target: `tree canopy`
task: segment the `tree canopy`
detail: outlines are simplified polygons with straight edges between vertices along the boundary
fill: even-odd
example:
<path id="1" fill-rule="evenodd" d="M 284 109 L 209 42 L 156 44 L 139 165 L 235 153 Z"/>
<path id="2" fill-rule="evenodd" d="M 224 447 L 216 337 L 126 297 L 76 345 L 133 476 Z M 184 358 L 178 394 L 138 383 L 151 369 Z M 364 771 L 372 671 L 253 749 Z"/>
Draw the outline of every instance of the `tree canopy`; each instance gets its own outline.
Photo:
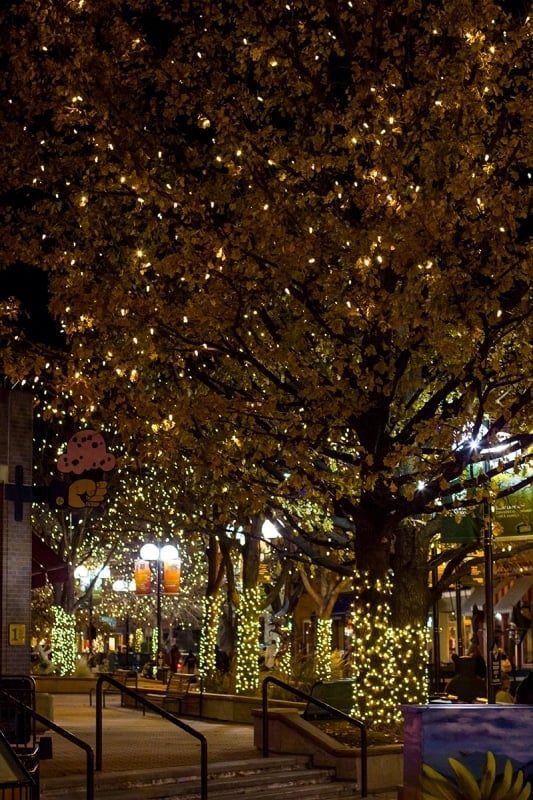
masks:
<path id="1" fill-rule="evenodd" d="M 52 317 L 59 321 L 67 346 L 53 362 L 48 347 L 30 355 L 27 343 L 11 338 L 4 352 L 4 370 L 15 379 L 34 374 L 55 384 L 55 409 L 63 402 L 116 425 L 140 461 L 187 462 L 196 497 L 217 495 L 208 512 L 225 520 L 266 510 L 288 519 L 298 545 L 314 538 L 352 554 L 359 575 L 371 574 L 371 592 L 388 575 L 394 555 L 428 543 L 405 521 L 450 507 L 452 481 L 472 484 L 472 505 L 487 495 L 486 478 L 505 469 L 525 470 L 530 446 L 533 113 L 529 5 L 453 0 L 380 0 L 172 2 L 165 0 L 12 3 L 1 14 L 6 35 L 2 47 L 3 138 L 0 144 L 4 227 L 0 263 L 36 265 L 47 273 Z M 506 460 L 492 461 L 488 476 L 464 473 L 505 435 Z M 17 314 L 13 304 L 6 303 L 4 319 Z"/>

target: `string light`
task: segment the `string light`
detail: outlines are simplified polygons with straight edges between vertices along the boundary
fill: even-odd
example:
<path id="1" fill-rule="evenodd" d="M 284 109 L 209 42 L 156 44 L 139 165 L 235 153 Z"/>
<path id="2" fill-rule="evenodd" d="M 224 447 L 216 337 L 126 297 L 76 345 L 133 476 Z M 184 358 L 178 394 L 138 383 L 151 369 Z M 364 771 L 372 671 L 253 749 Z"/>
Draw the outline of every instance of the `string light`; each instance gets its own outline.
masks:
<path id="1" fill-rule="evenodd" d="M 135 652 L 141 652 L 142 643 L 144 638 L 143 636 L 143 632 L 141 628 L 136 628 L 133 639 L 133 647 Z"/>
<path id="2" fill-rule="evenodd" d="M 51 633 L 51 646 L 53 658 L 53 662 L 60 676 L 68 676 L 74 673 L 76 666 L 76 627 L 74 615 L 66 613 L 61 607 L 53 605 L 52 609 L 53 613 L 53 625 Z"/>
<path id="3" fill-rule="evenodd" d="M 222 606 L 222 596 L 219 594 L 203 597 L 202 606 L 202 624 L 199 657 L 199 669 L 205 681 L 206 688 L 209 688 L 209 681 L 214 679 L 216 671 L 216 652 L 217 638 Z"/>
<path id="4" fill-rule="evenodd" d="M 315 671 L 317 680 L 327 681 L 331 679 L 331 660 L 332 638 L 332 619 L 317 618 L 315 664 Z"/>
<path id="5" fill-rule="evenodd" d="M 351 612 L 354 628 L 355 641 L 353 667 L 354 687 L 354 705 L 351 713 L 365 721 L 368 727 L 379 729 L 402 720 L 401 705 L 426 702 L 428 690 L 428 675 L 424 655 L 427 651 L 428 637 L 427 627 L 410 625 L 400 628 L 392 628 L 390 600 L 393 586 L 390 576 L 383 582 L 372 583 L 368 574 L 357 574 L 354 586 L 354 596 L 373 598 L 365 602 L 354 605 Z"/>
<path id="6" fill-rule="evenodd" d="M 237 694 L 253 694 L 258 690 L 259 684 L 258 649 L 258 636 L 261 607 L 262 590 L 257 587 L 245 589 L 240 596 L 239 608 L 237 613 L 236 662 L 236 669 L 235 688 Z"/>

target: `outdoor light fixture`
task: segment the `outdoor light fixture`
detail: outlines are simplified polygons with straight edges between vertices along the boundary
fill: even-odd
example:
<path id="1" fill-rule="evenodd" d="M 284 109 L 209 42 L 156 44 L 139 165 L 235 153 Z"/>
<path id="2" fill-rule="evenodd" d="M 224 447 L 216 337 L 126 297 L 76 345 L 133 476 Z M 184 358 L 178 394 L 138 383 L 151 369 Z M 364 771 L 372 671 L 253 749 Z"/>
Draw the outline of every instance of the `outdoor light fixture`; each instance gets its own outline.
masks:
<path id="1" fill-rule="evenodd" d="M 77 566 L 74 572 L 75 579 L 79 581 L 81 591 L 87 593 L 88 609 L 89 620 L 88 621 L 88 632 L 89 652 L 93 653 L 93 633 L 96 633 L 93 629 L 93 611 L 94 591 L 101 590 L 103 580 L 110 578 L 110 570 L 108 566 L 98 566 L 91 568 L 87 568 L 84 564 Z"/>
<path id="2" fill-rule="evenodd" d="M 142 595 L 149 594 L 151 589 L 151 572 L 149 562 L 155 561 L 157 565 L 156 596 L 157 653 L 161 650 L 162 639 L 161 632 L 161 605 L 162 589 L 165 594 L 175 594 L 179 591 L 180 577 L 180 567 L 178 550 L 174 545 L 168 544 L 161 546 L 151 543 L 147 543 L 140 549 L 140 558 L 135 561 L 135 583 L 136 593 Z"/>
<path id="3" fill-rule="evenodd" d="M 262 535 L 266 541 L 271 540 L 279 538 L 283 535 L 276 525 L 270 519 L 266 519 L 262 526 Z"/>
<path id="4" fill-rule="evenodd" d="M 136 585 L 134 580 L 130 580 L 116 579 L 112 585 L 112 590 L 119 593 L 131 592 L 135 591 Z M 130 666 L 129 659 L 129 615 L 127 612 L 124 619 L 125 627 L 125 638 L 126 644 L 125 661 L 124 665 L 128 670 Z"/>
<path id="5" fill-rule="evenodd" d="M 136 585 L 134 580 L 129 581 L 125 580 L 119 580 L 114 581 L 112 585 L 112 590 L 118 592 L 122 592 L 135 591 Z"/>

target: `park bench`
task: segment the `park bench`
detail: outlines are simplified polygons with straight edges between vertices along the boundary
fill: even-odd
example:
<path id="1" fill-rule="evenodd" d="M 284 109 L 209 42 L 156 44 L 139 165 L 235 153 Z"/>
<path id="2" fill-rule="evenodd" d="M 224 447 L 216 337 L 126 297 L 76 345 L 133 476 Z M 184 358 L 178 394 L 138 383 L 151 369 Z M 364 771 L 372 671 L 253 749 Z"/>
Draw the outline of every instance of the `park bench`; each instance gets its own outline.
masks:
<path id="1" fill-rule="evenodd" d="M 106 707 L 106 696 L 121 694 L 121 707 L 137 707 L 137 702 L 125 693 L 110 684 L 103 682 L 102 697 L 103 707 Z M 138 687 L 138 674 L 132 671 L 123 669 L 118 669 L 110 676 L 115 680 L 119 682 L 126 687 L 136 691 Z M 92 706 L 93 697 L 96 693 L 96 687 L 90 688 L 89 699 L 90 705 Z"/>
<path id="2" fill-rule="evenodd" d="M 342 679 L 328 682 L 317 681 L 311 688 L 310 695 L 315 698 L 350 716 L 353 704 L 353 693 L 354 679 Z M 309 720 L 318 719 L 328 719 L 334 716 L 331 712 L 322 708 L 311 701 L 309 701 L 302 717 Z"/>
<path id="3" fill-rule="evenodd" d="M 165 710 L 178 715 L 186 714 L 201 714 L 202 687 L 201 676 L 196 674 L 182 673 L 171 673 L 169 677 L 164 693 L 153 693 L 149 691 L 144 695 L 151 701 L 159 705 Z"/>

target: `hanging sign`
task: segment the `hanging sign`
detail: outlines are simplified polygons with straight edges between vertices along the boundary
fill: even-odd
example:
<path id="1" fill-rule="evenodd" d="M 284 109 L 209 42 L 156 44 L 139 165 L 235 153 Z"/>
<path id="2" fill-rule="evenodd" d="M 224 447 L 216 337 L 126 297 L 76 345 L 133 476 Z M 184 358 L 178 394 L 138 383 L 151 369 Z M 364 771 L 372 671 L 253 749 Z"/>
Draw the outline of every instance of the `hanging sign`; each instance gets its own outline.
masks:
<path id="1" fill-rule="evenodd" d="M 49 503 L 52 508 L 68 509 L 99 508 L 103 505 L 108 485 L 105 475 L 115 468 L 116 457 L 108 451 L 102 435 L 94 430 L 84 430 L 76 433 L 68 442 L 65 450 L 59 457 L 57 463 L 58 470 L 64 477 L 63 481 L 53 480 L 49 488 Z"/>
<path id="2" fill-rule="evenodd" d="M 175 559 L 168 561 L 163 562 L 163 588 L 165 594 L 175 594 L 179 592 L 180 584 L 180 563 L 178 559 Z"/>
<path id="3" fill-rule="evenodd" d="M 135 591 L 136 595 L 145 595 L 150 594 L 151 588 L 151 571 L 149 562 L 141 559 L 136 559 L 134 569 Z"/>
<path id="4" fill-rule="evenodd" d="M 529 485 L 505 497 L 496 499 L 494 505 L 495 528 L 494 532 L 499 542 L 506 541 L 531 540 L 533 530 L 533 485 Z M 500 487 L 505 487 L 504 481 L 500 477 L 499 481 Z M 507 479 L 507 486 L 511 485 L 511 480 Z"/>

